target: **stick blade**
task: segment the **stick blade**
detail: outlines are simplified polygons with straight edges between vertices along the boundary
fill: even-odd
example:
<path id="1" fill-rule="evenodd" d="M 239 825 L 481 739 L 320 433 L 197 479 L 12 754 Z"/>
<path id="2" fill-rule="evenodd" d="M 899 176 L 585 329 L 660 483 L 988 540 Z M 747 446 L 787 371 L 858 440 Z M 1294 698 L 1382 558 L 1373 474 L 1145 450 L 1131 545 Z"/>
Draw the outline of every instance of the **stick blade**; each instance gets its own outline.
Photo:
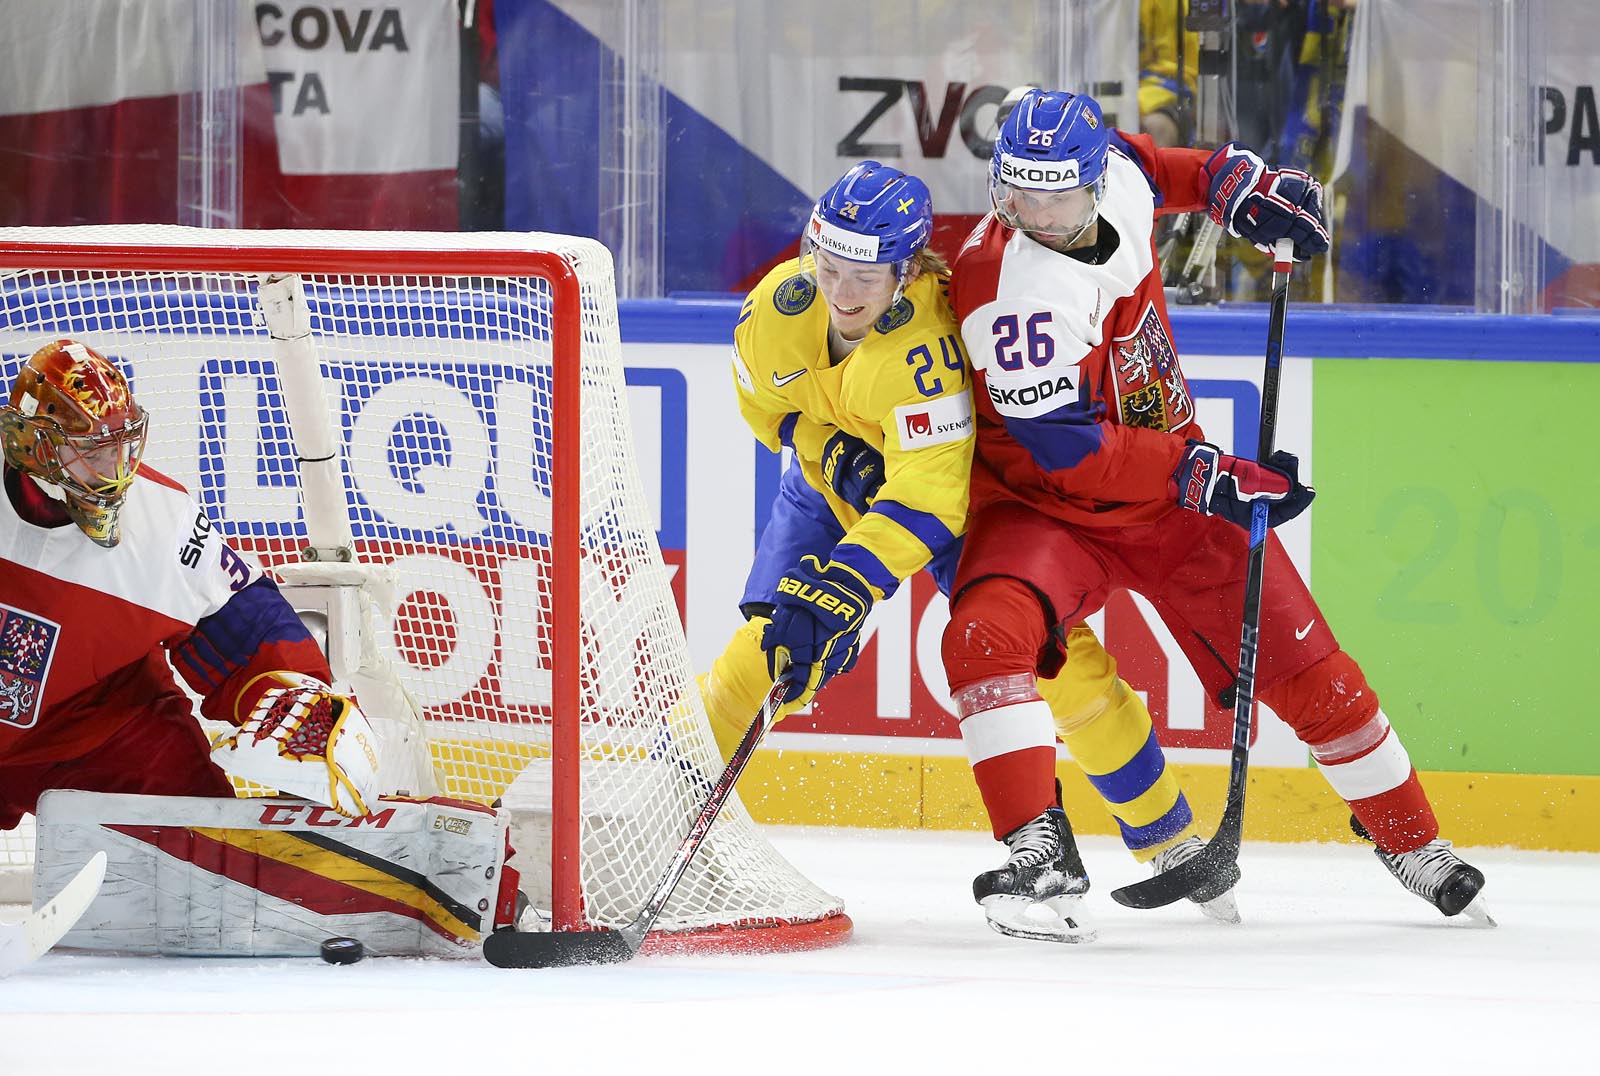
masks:
<path id="1" fill-rule="evenodd" d="M 1126 907 L 1148 910 L 1168 905 L 1192 895 L 1208 883 L 1221 880 L 1224 874 L 1236 863 L 1241 846 L 1243 809 L 1242 796 L 1236 800 L 1230 799 L 1218 831 L 1199 854 L 1173 868 L 1152 877 L 1112 891 L 1113 900 Z"/>
<path id="2" fill-rule="evenodd" d="M 1165 906 L 1189 896 L 1213 879 L 1219 877 L 1235 859 L 1235 854 L 1224 847 L 1208 846 L 1204 851 L 1178 866 L 1147 879 L 1117 889 L 1112 892 L 1113 899 L 1125 907 L 1147 910 Z"/>
<path id="3" fill-rule="evenodd" d="M 18 925 L 0 924 L 0 978 L 5 977 L 49 950 L 66 935 L 82 916 L 98 894 L 105 875 L 107 856 L 100 850 L 54 898 Z"/>
<path id="4" fill-rule="evenodd" d="M 490 934 L 484 941 L 483 951 L 486 960 L 494 966 L 504 968 L 540 968 L 611 964 L 624 962 L 632 958 L 636 951 L 623 934 L 612 930 L 594 930 L 544 933 L 503 931 Z"/>

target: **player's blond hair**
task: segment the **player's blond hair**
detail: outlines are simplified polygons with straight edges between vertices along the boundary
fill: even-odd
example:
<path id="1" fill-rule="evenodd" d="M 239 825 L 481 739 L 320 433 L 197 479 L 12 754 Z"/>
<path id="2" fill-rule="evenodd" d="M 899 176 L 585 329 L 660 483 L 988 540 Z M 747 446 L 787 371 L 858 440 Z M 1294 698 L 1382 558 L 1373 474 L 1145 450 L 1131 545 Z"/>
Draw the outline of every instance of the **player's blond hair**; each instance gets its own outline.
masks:
<path id="1" fill-rule="evenodd" d="M 947 274 L 949 270 L 948 264 L 943 256 L 931 248 L 924 246 L 912 257 L 912 264 L 918 275 L 927 274 Z"/>

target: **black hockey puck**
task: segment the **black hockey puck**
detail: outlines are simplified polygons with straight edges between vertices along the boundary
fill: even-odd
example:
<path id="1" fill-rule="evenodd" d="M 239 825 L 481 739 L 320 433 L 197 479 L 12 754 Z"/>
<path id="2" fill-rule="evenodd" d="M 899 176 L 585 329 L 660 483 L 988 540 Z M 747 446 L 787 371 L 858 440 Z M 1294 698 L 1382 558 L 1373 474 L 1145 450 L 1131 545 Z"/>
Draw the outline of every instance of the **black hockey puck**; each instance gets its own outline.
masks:
<path id="1" fill-rule="evenodd" d="M 365 957 L 364 945 L 358 940 L 346 937 L 333 937 L 322 941 L 320 948 L 320 956 L 324 962 L 336 965 L 350 965 L 361 961 Z"/>

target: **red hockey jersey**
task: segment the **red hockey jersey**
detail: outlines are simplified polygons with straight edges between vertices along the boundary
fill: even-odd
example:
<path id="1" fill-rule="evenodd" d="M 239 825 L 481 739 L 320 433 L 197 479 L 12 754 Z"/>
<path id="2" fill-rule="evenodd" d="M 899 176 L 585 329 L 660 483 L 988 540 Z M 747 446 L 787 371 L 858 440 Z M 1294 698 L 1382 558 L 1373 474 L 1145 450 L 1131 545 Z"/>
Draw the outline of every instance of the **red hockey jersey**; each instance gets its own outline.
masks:
<path id="1" fill-rule="evenodd" d="M 1208 191 L 1202 169 L 1207 153 L 1191 150 L 1157 150 L 1147 136 L 1116 134 L 1108 157 L 1106 193 L 1100 205 L 1101 239 L 1092 262 L 1053 252 L 988 215 L 958 253 L 950 295 L 974 369 L 978 435 L 970 504 L 974 512 L 999 499 L 1018 500 L 1057 518 L 1086 525 L 1130 525 L 1154 520 L 1175 507 L 1167 486 L 1188 438 L 1203 439 L 1172 337 L 1153 241 L 1155 214 L 1204 209 Z"/>
<path id="2" fill-rule="evenodd" d="M 62 515 L 61 526 L 35 525 L 36 512 L 19 513 L 17 505 L 44 496 L 8 467 L 0 500 L 0 766 L 61 762 L 81 756 L 147 711 L 190 705 L 173 678 L 174 666 L 202 701 L 202 713 L 214 720 L 234 721 L 237 695 L 259 672 L 289 668 L 328 680 L 332 677 L 323 655 L 271 581 L 222 541 L 204 512 L 179 485 L 145 465 L 130 488 L 121 510 L 121 542 L 111 550 L 94 544 Z"/>

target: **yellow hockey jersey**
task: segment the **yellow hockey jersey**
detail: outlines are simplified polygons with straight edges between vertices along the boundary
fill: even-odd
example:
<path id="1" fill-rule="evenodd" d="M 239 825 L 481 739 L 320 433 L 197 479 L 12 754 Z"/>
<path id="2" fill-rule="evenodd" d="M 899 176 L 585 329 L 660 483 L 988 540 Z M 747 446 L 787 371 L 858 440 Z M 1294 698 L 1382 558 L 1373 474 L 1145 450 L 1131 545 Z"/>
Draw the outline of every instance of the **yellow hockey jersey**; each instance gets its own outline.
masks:
<path id="1" fill-rule="evenodd" d="M 807 482 L 824 496 L 846 533 L 832 559 L 853 569 L 885 597 L 964 531 L 974 438 L 970 369 L 948 298 L 948 276 L 927 274 L 918 277 L 849 356 L 834 366 L 829 359 L 827 306 L 810 275 L 809 259 L 800 267 L 789 261 L 772 270 L 748 295 L 739 313 L 732 364 L 742 413 L 758 439 L 771 450 L 792 447 Z M 885 459 L 885 481 L 864 516 L 838 498 L 823 476 L 823 448 L 840 429 L 878 449 Z"/>

